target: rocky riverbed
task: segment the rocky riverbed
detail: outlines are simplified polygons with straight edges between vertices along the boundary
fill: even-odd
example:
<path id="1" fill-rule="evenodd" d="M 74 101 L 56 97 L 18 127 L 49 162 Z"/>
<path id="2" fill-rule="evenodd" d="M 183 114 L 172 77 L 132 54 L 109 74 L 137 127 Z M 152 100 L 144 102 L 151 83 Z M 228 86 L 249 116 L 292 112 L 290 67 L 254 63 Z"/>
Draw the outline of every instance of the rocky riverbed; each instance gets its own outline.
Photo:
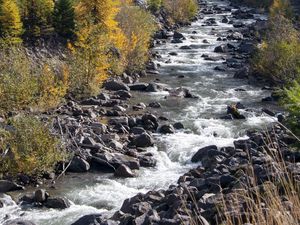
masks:
<path id="1" fill-rule="evenodd" d="M 175 32 L 165 29 L 158 32 L 154 40 L 153 61 L 148 64 L 146 73 L 109 79 L 104 85 L 104 91 L 99 95 L 79 102 L 71 99 L 64 105 L 54 111 L 41 116 L 46 121 L 51 121 L 53 125 L 53 132 L 61 136 L 73 157 L 69 164 L 60 165 L 59 171 L 67 170 L 67 175 L 58 179 L 56 174 L 46 174 L 41 178 L 33 180 L 29 177 L 20 176 L 17 184 L 0 181 L 0 190 L 12 195 L 13 199 L 8 195 L 0 195 L 0 222 L 6 225 L 21 224 L 15 221 L 31 221 L 22 224 L 52 225 L 61 224 L 179 224 L 184 223 L 189 224 L 187 211 L 182 208 L 187 201 L 190 207 L 195 208 L 187 193 L 192 193 L 200 204 L 202 222 L 214 224 L 216 216 L 215 205 L 221 192 L 220 187 L 228 193 L 248 179 L 247 174 L 239 173 L 237 178 L 237 171 L 252 162 L 260 175 L 261 182 L 270 174 L 263 165 L 271 160 L 262 149 L 266 137 L 264 133 L 253 129 L 266 129 L 278 120 L 282 121 L 284 117 L 276 102 L 277 97 L 263 81 L 251 76 L 248 63 L 249 57 L 260 39 L 259 31 L 265 27 L 265 15 L 258 14 L 255 10 L 231 5 L 228 1 L 212 0 L 199 2 L 201 9 L 197 20 L 187 27 L 182 28 Z M 278 145 L 288 160 L 298 160 L 299 156 L 288 151 L 287 145 L 295 142 L 294 138 L 285 132 L 279 125 L 270 132 L 272 137 L 280 141 Z M 36 184 L 38 188 L 29 188 L 25 191 L 9 192 L 14 190 L 18 190 L 32 182 Z"/>

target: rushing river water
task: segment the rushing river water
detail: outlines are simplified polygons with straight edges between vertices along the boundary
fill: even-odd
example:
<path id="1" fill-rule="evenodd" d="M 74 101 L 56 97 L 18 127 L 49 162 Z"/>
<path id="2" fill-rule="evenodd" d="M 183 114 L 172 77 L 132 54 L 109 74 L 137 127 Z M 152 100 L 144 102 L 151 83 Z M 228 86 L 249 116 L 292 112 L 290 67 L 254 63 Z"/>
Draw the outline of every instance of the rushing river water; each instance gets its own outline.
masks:
<path id="1" fill-rule="evenodd" d="M 65 196 L 72 201 L 73 205 L 67 210 L 51 210 L 31 208 L 27 209 L 22 209 L 11 201 L 8 196 L 0 196 L 6 199 L 7 204 L 4 208 L 0 208 L 0 224 L 7 218 L 14 218 L 19 217 L 30 220 L 39 225 L 69 225 L 84 215 L 102 212 L 111 215 L 122 205 L 123 200 L 140 192 L 146 192 L 154 189 L 167 188 L 170 184 L 175 184 L 179 176 L 197 165 L 190 163 L 191 157 L 198 149 L 207 145 L 215 144 L 220 147 L 232 145 L 234 140 L 238 138 L 245 138 L 245 131 L 250 128 L 261 127 L 275 120 L 260 113 L 262 107 L 273 107 L 261 102 L 262 98 L 270 95 L 269 91 L 264 91 L 259 87 L 248 85 L 246 80 L 232 79 L 234 71 L 221 72 L 214 70 L 215 66 L 221 66 L 224 60 L 213 62 L 204 60 L 200 55 L 205 54 L 218 57 L 219 53 L 213 53 L 214 48 L 222 43 L 216 40 L 218 34 L 224 33 L 230 29 L 234 29 L 232 25 L 220 23 L 225 14 L 230 17 L 230 13 L 222 14 L 207 15 L 195 22 L 191 26 L 180 30 L 187 39 L 181 44 L 173 44 L 168 42 L 153 49 L 163 56 L 156 62 L 161 65 L 159 69 L 160 74 L 146 78 L 152 80 L 159 78 L 160 82 L 168 85 L 173 88 L 178 87 L 187 87 L 201 98 L 193 99 L 164 98 L 168 93 L 162 92 L 152 94 L 136 93 L 133 101 L 146 103 L 157 101 L 161 103 L 162 108 L 156 110 L 155 114 L 165 116 L 175 122 L 182 122 L 186 129 L 175 134 L 169 135 L 156 134 L 157 147 L 149 149 L 155 156 L 159 163 L 154 169 L 144 168 L 139 171 L 137 178 L 117 179 L 111 174 L 104 174 L 94 173 L 69 175 L 57 184 L 57 189 L 50 191 L 53 195 Z M 252 111 L 241 111 L 247 116 L 247 120 L 229 121 L 217 119 L 226 112 L 227 105 L 241 101 L 247 108 L 256 109 Z M 202 26 L 207 18 L 216 18 L 218 25 L 212 31 L 212 26 Z M 210 0 L 209 4 L 228 5 L 227 1 Z M 193 45 L 193 49 L 188 50 L 178 49 L 183 45 Z M 169 56 L 169 52 L 178 52 L 177 56 Z M 235 91 L 236 87 L 247 90 L 242 92 Z M 252 23 L 256 20 L 242 20 L 246 23 Z M 210 44 L 202 43 L 205 38 Z M 177 77 L 184 74 L 184 78 Z"/>

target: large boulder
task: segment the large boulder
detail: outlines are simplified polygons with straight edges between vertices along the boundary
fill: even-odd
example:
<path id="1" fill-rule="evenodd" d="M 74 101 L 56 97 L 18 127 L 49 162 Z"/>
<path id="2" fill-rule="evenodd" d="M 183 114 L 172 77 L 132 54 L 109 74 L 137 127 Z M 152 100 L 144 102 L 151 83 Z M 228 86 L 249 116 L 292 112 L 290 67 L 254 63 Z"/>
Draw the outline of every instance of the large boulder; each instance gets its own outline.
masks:
<path id="1" fill-rule="evenodd" d="M 72 159 L 72 161 L 68 169 L 68 171 L 73 172 L 81 173 L 82 172 L 87 172 L 90 168 L 90 164 L 84 159 L 80 157 L 76 156 Z"/>
<path id="2" fill-rule="evenodd" d="M 45 191 L 47 190 L 41 189 L 37 190 L 36 189 L 34 196 L 35 203 L 36 202 L 42 203 L 46 201 L 49 196 L 49 194 Z"/>
<path id="3" fill-rule="evenodd" d="M 92 157 L 92 161 L 93 163 L 97 168 L 98 169 L 102 169 L 102 168 L 111 170 L 116 171 L 119 166 L 123 164 L 127 166 L 131 169 L 139 169 L 140 167 L 139 160 L 133 157 L 121 154 L 122 153 L 116 153 L 105 152 L 101 153 L 97 153 Z"/>
<path id="4" fill-rule="evenodd" d="M 134 174 L 131 169 L 127 166 L 123 164 L 121 164 L 117 169 L 114 174 L 117 177 L 124 177 L 122 178 L 134 177 Z"/>
<path id="5" fill-rule="evenodd" d="M 0 180 L 0 193 L 5 193 L 7 192 L 20 190 L 24 189 L 24 187 L 19 185 L 14 182 L 6 180 Z"/>
<path id="6" fill-rule="evenodd" d="M 117 91 L 121 90 L 130 91 L 130 89 L 126 84 L 121 81 L 113 80 L 109 80 L 105 82 L 104 87 L 106 90 Z"/>
<path id="7" fill-rule="evenodd" d="M 92 215 L 87 215 L 82 217 L 75 222 L 71 224 L 73 225 L 99 225 L 103 223 L 102 215 L 100 214 L 90 214 Z"/>
<path id="8" fill-rule="evenodd" d="M 219 45 L 221 46 L 217 46 L 214 50 L 214 52 L 219 53 L 227 53 L 228 52 L 228 48 L 227 45 Z"/>
<path id="9" fill-rule="evenodd" d="M 146 90 L 148 86 L 148 84 L 146 83 L 137 83 L 129 85 L 130 90 L 135 91 L 146 91 Z"/>
<path id="10" fill-rule="evenodd" d="M 148 134 L 146 133 L 141 134 L 136 136 L 135 137 L 133 141 L 133 144 L 137 147 L 148 147 L 153 146 L 154 142 L 153 138 Z"/>
<path id="11" fill-rule="evenodd" d="M 218 151 L 218 149 L 216 145 L 209 145 L 211 146 L 207 146 L 198 150 L 193 156 L 191 160 L 193 163 L 200 162 L 204 157 L 208 155 L 211 150 L 211 152 Z"/>
<path id="12" fill-rule="evenodd" d="M 176 31 L 175 31 L 173 35 L 174 40 L 175 39 L 180 39 L 178 40 L 182 39 L 185 39 L 184 35 Z"/>
<path id="13" fill-rule="evenodd" d="M 165 134 L 171 134 L 175 133 L 175 129 L 174 129 L 173 125 L 166 124 L 161 126 L 160 126 L 158 130 L 159 130 L 160 133 Z"/>
<path id="14" fill-rule="evenodd" d="M 67 199 L 63 197 L 57 197 L 55 198 L 48 198 L 44 205 L 48 208 L 59 209 L 65 209 L 70 207 L 71 205 L 70 201 Z"/>

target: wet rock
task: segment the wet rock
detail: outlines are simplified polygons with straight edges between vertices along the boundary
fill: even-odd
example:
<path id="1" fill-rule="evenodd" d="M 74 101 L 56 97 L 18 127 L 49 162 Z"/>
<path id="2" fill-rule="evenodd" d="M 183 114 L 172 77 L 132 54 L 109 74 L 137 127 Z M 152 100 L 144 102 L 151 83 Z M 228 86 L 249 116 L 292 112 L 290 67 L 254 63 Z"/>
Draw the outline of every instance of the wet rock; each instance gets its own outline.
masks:
<path id="1" fill-rule="evenodd" d="M 175 44 L 179 44 L 184 42 L 183 41 L 179 39 L 173 39 L 171 42 L 171 43 Z"/>
<path id="2" fill-rule="evenodd" d="M 113 125 L 117 125 L 120 124 L 128 126 L 129 121 L 128 118 L 129 117 L 120 117 L 116 118 L 110 119 L 109 124 Z"/>
<path id="3" fill-rule="evenodd" d="M 105 93 L 102 93 L 98 95 L 97 98 L 98 99 L 106 101 L 110 100 L 110 96 L 109 95 Z"/>
<path id="4" fill-rule="evenodd" d="M 103 223 L 102 215 L 100 214 L 90 214 L 92 215 L 87 215 L 82 217 L 75 222 L 71 224 L 73 225 L 99 225 Z"/>
<path id="5" fill-rule="evenodd" d="M 177 56 L 179 54 L 176 52 L 170 52 L 169 55 L 172 56 Z"/>
<path id="6" fill-rule="evenodd" d="M 155 167 L 157 163 L 157 160 L 152 157 L 148 156 L 141 156 L 143 157 L 139 157 L 140 166 L 143 167 Z"/>
<path id="7" fill-rule="evenodd" d="M 176 31 L 175 31 L 173 35 L 173 38 L 176 39 L 185 39 L 184 35 Z"/>
<path id="8" fill-rule="evenodd" d="M 131 96 L 130 92 L 123 90 L 119 90 L 121 91 L 118 91 L 114 94 L 116 95 L 121 99 L 126 100 L 132 97 L 132 94 Z"/>
<path id="9" fill-rule="evenodd" d="M 153 139 L 149 134 L 145 133 L 144 133 L 140 135 L 139 135 L 134 138 L 133 142 L 136 147 L 149 147 L 153 145 L 154 144 L 154 140 Z"/>
<path id="10" fill-rule="evenodd" d="M 234 119 L 232 115 L 230 113 L 229 115 L 221 116 L 220 119 L 227 120 L 233 120 Z"/>
<path id="11" fill-rule="evenodd" d="M 184 129 L 184 125 L 180 122 L 177 122 L 173 124 L 173 127 L 178 130 L 183 129 Z"/>
<path id="12" fill-rule="evenodd" d="M 275 117 L 276 114 L 270 110 L 265 108 L 263 108 L 262 111 L 263 112 L 270 116 Z"/>
<path id="13" fill-rule="evenodd" d="M 139 103 L 137 104 L 132 106 L 133 110 L 137 111 L 146 109 L 146 105 L 143 103 Z"/>
<path id="14" fill-rule="evenodd" d="M 226 71 L 226 68 L 221 66 L 216 66 L 214 69 L 214 70 L 224 72 Z"/>
<path id="15" fill-rule="evenodd" d="M 54 198 L 48 198 L 45 204 L 44 205 L 48 208 L 61 209 L 65 209 L 70 207 L 71 205 L 70 201 L 67 199 L 63 197 L 58 197 Z"/>
<path id="16" fill-rule="evenodd" d="M 108 146 L 119 151 L 120 150 L 122 150 L 124 146 L 123 145 L 123 144 L 115 140 L 111 140 L 113 141 L 109 142 Z"/>
<path id="17" fill-rule="evenodd" d="M 42 203 L 46 201 L 49 196 L 49 194 L 45 191 L 47 190 L 42 189 L 38 189 L 40 190 L 35 191 L 34 198 L 36 203 L 37 202 Z"/>
<path id="18" fill-rule="evenodd" d="M 69 172 L 73 172 L 80 173 L 89 171 L 90 167 L 90 164 L 85 160 L 84 159 L 77 156 L 75 156 L 72 160 L 72 161 L 68 169 Z"/>
<path id="19" fill-rule="evenodd" d="M 235 119 L 246 119 L 245 116 L 241 115 L 240 112 L 239 112 L 236 104 L 234 104 L 227 107 L 227 114 L 233 115 L 231 116 Z"/>
<path id="20" fill-rule="evenodd" d="M 118 177 L 122 177 L 127 178 L 136 176 L 134 174 L 129 167 L 123 164 L 121 164 L 117 169 L 114 174 L 114 176 Z"/>
<path id="21" fill-rule="evenodd" d="M 186 46 L 182 46 L 178 49 L 185 50 L 191 50 L 193 48 L 189 46 L 184 45 Z"/>
<path id="22" fill-rule="evenodd" d="M 175 133 L 175 129 L 174 129 L 173 125 L 163 125 L 159 127 L 159 132 L 163 134 L 171 134 Z"/>
<path id="23" fill-rule="evenodd" d="M 104 85 L 103 85 L 106 90 L 117 91 L 122 90 L 129 91 L 130 89 L 126 84 L 121 81 L 113 80 L 109 80 L 105 82 Z"/>
<path id="24" fill-rule="evenodd" d="M 0 193 L 4 193 L 13 191 L 22 190 L 24 189 L 24 187 L 19 185 L 14 182 L 6 180 L 0 180 Z"/>
<path id="25" fill-rule="evenodd" d="M 242 36 L 244 35 L 239 32 L 235 32 L 231 34 L 226 37 L 230 40 L 241 40 L 245 37 Z"/>
<path id="26" fill-rule="evenodd" d="M 119 166 L 123 164 L 127 166 L 131 169 L 139 169 L 140 167 L 138 159 L 137 159 L 133 157 L 129 156 L 120 153 L 116 153 L 105 152 L 101 153 L 97 153 L 92 157 L 92 161 L 95 168 L 99 170 L 105 169 L 103 170 L 109 170 L 116 171 L 116 170 Z"/>
<path id="27" fill-rule="evenodd" d="M 36 224 L 32 222 L 27 220 L 17 219 L 13 219 L 15 220 L 11 220 L 4 222 L 4 224 L 2 225 L 34 225 Z"/>
<path id="28" fill-rule="evenodd" d="M 146 90 L 148 86 L 148 84 L 146 83 L 137 83 L 129 85 L 130 90 L 135 91 L 146 91 Z"/>
<path id="29" fill-rule="evenodd" d="M 249 77 L 249 68 L 247 67 L 245 67 L 239 70 L 234 74 L 234 78 L 237 79 L 245 79 Z"/>
<path id="30" fill-rule="evenodd" d="M 147 114 L 143 115 L 141 119 L 143 126 L 146 130 L 156 130 L 158 127 L 158 121 L 156 116 L 152 114 Z"/>
<path id="31" fill-rule="evenodd" d="M 221 22 L 224 23 L 228 23 L 229 21 L 229 19 L 225 16 L 224 16 Z"/>
<path id="32" fill-rule="evenodd" d="M 149 102 L 149 107 L 154 108 L 161 108 L 161 104 L 158 102 L 151 102 L 150 104 Z"/>
<path id="33" fill-rule="evenodd" d="M 159 90 L 159 88 L 157 84 L 155 83 L 149 83 L 149 84 L 146 89 L 146 92 L 158 92 Z"/>
<path id="34" fill-rule="evenodd" d="M 227 45 L 219 45 L 221 46 L 217 46 L 214 50 L 214 52 L 219 53 L 227 53 L 228 52 L 228 48 Z"/>
<path id="35" fill-rule="evenodd" d="M 142 127 L 134 127 L 132 128 L 131 129 L 131 133 L 136 134 L 134 135 L 139 135 L 144 133 L 147 131 Z"/>
<path id="36" fill-rule="evenodd" d="M 201 161 L 204 156 L 208 154 L 208 152 L 212 150 L 213 151 L 218 151 L 218 150 L 217 146 L 213 145 L 209 146 L 207 146 L 203 148 L 202 148 L 195 153 L 192 158 L 191 161 L 194 163 Z"/>

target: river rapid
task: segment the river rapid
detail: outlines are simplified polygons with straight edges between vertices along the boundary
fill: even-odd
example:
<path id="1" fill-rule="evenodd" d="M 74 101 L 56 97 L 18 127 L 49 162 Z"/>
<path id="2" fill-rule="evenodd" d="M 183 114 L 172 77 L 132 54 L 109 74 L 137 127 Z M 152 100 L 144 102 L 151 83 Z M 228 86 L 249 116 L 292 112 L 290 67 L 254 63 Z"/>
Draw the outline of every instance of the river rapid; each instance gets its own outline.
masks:
<path id="1" fill-rule="evenodd" d="M 148 103 L 156 101 L 161 104 L 162 108 L 153 110 L 154 114 L 168 118 L 173 122 L 183 122 L 185 129 L 170 135 L 155 134 L 156 146 L 149 149 L 155 156 L 158 162 L 156 168 L 141 168 L 136 178 L 118 179 L 111 174 L 91 173 L 69 175 L 57 182 L 56 189 L 49 190 L 51 194 L 66 197 L 73 202 L 70 208 L 63 210 L 52 210 L 41 208 L 22 208 L 14 203 L 8 195 L 0 196 L 6 203 L 4 207 L 0 209 L 0 224 L 8 218 L 21 218 L 32 221 L 39 225 L 70 225 L 85 214 L 100 213 L 111 215 L 120 208 L 124 200 L 140 192 L 146 192 L 150 190 L 162 189 L 176 183 L 179 177 L 190 169 L 197 166 L 189 161 L 194 153 L 201 147 L 214 144 L 220 147 L 233 145 L 233 141 L 237 139 L 246 138 L 246 130 L 254 128 L 263 128 L 276 119 L 260 112 L 263 107 L 271 109 L 276 106 L 260 101 L 265 97 L 270 96 L 270 92 L 259 86 L 248 85 L 248 80 L 233 79 L 234 70 L 218 71 L 213 68 L 224 65 L 225 60 L 209 61 L 205 60 L 202 55 L 231 57 L 229 54 L 219 53 L 214 53 L 215 47 L 229 41 L 217 41 L 217 37 L 224 35 L 225 37 L 228 30 L 234 30 L 233 25 L 220 22 L 225 15 L 230 19 L 232 15 L 230 11 L 226 13 L 204 15 L 204 17 L 193 22 L 191 26 L 182 28 L 178 30 L 187 38 L 180 44 L 173 44 L 170 40 L 157 46 L 152 50 L 162 57 L 155 60 L 160 66 L 158 70 L 160 75 L 149 75 L 145 80 L 150 81 L 158 79 L 160 83 L 167 84 L 170 88 L 187 87 L 200 98 L 192 99 L 166 97 L 169 92 L 145 93 L 133 93 L 134 97 L 132 101 Z M 247 120 L 221 120 L 219 116 L 226 115 L 226 106 L 240 101 L 248 110 L 241 110 L 242 114 L 247 116 Z M 209 0 L 208 5 L 217 5 L 221 7 L 229 7 L 229 1 Z M 266 19 L 264 15 L 255 14 L 255 19 L 245 19 L 240 21 L 244 23 L 254 23 L 256 19 Z M 208 18 L 214 18 L 218 26 L 203 26 Z M 181 46 L 191 46 L 191 49 L 180 49 Z M 235 91 L 236 88 L 242 88 L 246 91 Z M 205 39 L 209 43 L 202 43 Z M 175 51 L 177 54 L 168 54 Z M 16 194 L 14 198 L 20 197 Z"/>

